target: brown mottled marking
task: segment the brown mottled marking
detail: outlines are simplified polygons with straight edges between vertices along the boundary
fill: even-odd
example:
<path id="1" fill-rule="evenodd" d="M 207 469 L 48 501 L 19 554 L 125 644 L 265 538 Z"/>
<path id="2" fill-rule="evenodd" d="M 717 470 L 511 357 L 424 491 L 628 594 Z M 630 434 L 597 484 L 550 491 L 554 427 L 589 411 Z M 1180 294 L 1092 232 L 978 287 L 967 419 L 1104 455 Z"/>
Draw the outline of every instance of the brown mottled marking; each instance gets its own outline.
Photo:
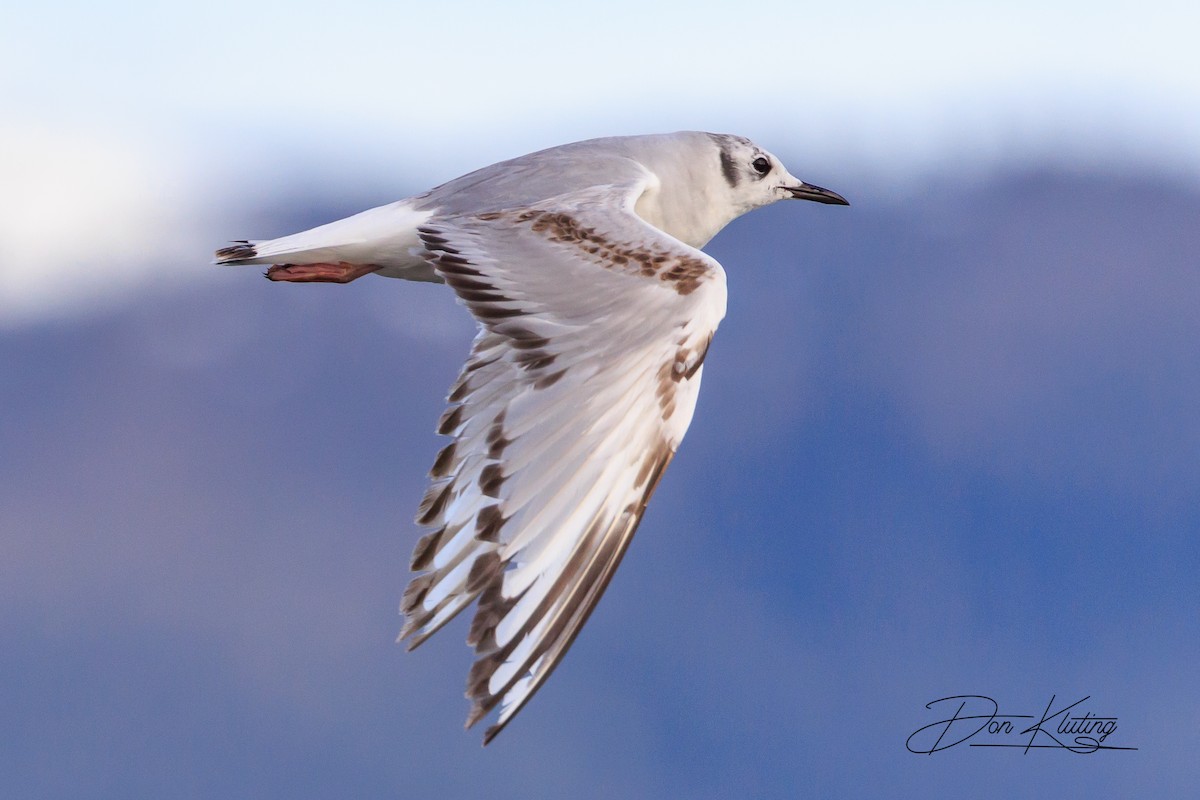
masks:
<path id="1" fill-rule="evenodd" d="M 456 290 L 478 290 L 485 291 L 495 288 L 492 284 L 488 282 L 474 278 L 467 277 L 451 273 L 445 273 L 444 278 L 450 286 Z"/>
<path id="2" fill-rule="evenodd" d="M 446 506 L 453 484 L 451 480 L 441 480 L 430 485 L 419 506 L 416 522 L 422 525 L 428 525 L 438 518 Z"/>
<path id="3" fill-rule="evenodd" d="M 516 325 L 504 327 L 501 332 L 512 340 L 511 344 L 514 349 L 521 350 L 534 350 L 541 349 L 549 344 L 550 340 L 540 336 L 527 328 Z"/>
<path id="4" fill-rule="evenodd" d="M 455 405 L 449 408 L 444 412 L 437 426 L 437 433 L 441 435 L 451 435 L 458 427 L 462 421 L 463 411 L 462 406 Z"/>
<path id="5" fill-rule="evenodd" d="M 498 464 L 488 464 L 481 472 L 479 482 L 480 489 L 483 495 L 494 498 L 498 498 L 500 489 L 506 477 L 503 473 L 502 467 Z"/>
<path id="6" fill-rule="evenodd" d="M 543 369 L 553 364 L 557 358 L 557 354 L 549 353 L 539 350 L 532 350 L 518 354 L 514 359 L 521 367 L 528 371 L 535 371 Z"/>
<path id="7" fill-rule="evenodd" d="M 500 507 L 496 505 L 492 505 L 483 508 L 478 513 L 476 521 L 476 531 L 475 536 L 477 540 L 494 543 L 498 541 L 499 530 L 507 520 L 501 516 Z"/>
<path id="8" fill-rule="evenodd" d="M 413 579 L 404 592 L 401 603 L 403 612 L 407 615 L 412 616 L 420 606 L 433 583 L 436 573 L 428 573 Z"/>
<path id="9" fill-rule="evenodd" d="M 664 363 L 657 373 L 656 397 L 659 403 L 663 419 L 669 419 L 675 411 L 676 384 L 685 380 L 691 380 L 702 365 L 711 341 L 711 336 L 702 347 L 695 350 L 682 346 L 678 346 L 672 360 Z"/>
<path id="10" fill-rule="evenodd" d="M 466 695 L 474 701 L 465 723 L 468 728 L 472 726 L 485 716 L 499 701 L 499 695 L 491 700 L 488 685 L 491 676 L 504 660 L 502 655 L 503 651 L 496 651 L 477 660 L 472 666 L 468 674 Z"/>
<path id="11" fill-rule="evenodd" d="M 503 424 L 505 416 L 505 412 L 501 411 L 489 428 L 486 438 L 486 443 L 488 446 L 488 457 L 497 460 L 502 456 L 504 449 L 512 442 L 504 437 Z"/>
<path id="12" fill-rule="evenodd" d="M 483 273 L 465 259 L 439 253 L 436 259 L 436 266 L 452 286 L 454 281 L 465 277 L 468 279 L 483 277 Z"/>
<path id="13" fill-rule="evenodd" d="M 501 591 L 502 580 L 494 580 L 480 595 L 475 616 L 472 621 L 467 638 L 467 644 L 475 648 L 475 652 L 481 655 L 496 650 L 495 627 L 512 609 L 524 593 L 512 598 L 504 598 Z"/>
<path id="14" fill-rule="evenodd" d="M 469 384 L 469 375 L 463 372 L 453 386 L 447 398 L 448 402 L 453 403 L 460 403 L 472 390 Z"/>
<path id="15" fill-rule="evenodd" d="M 673 283 L 677 292 L 682 295 L 690 294 L 697 288 L 710 272 L 709 266 L 702 261 L 688 256 L 682 256 L 671 267 L 660 273 L 659 278 L 664 281 Z"/>
<path id="16" fill-rule="evenodd" d="M 657 374 L 658 380 L 658 385 L 656 391 L 656 396 L 661 400 L 668 392 L 673 391 L 672 385 L 676 380 L 674 370 L 675 361 L 663 363 Z"/>
<path id="17" fill-rule="evenodd" d="M 532 210 L 515 217 L 516 222 L 530 222 L 532 232 L 544 235 L 552 241 L 577 247 L 588 259 L 606 268 L 625 273 L 657 278 L 671 285 L 681 295 L 691 294 L 711 272 L 709 265 L 701 259 L 668 251 L 618 243 L 608 239 L 594 228 L 586 226 L 567 213 Z"/>
<path id="18" fill-rule="evenodd" d="M 496 362 L 500 357 L 498 354 L 490 358 L 484 359 L 474 359 L 470 361 L 464 366 L 463 371 L 462 379 L 465 380 L 469 377 L 469 374 L 491 364 Z"/>
<path id="19" fill-rule="evenodd" d="M 500 572 L 503 566 L 499 555 L 494 549 L 477 556 L 470 569 L 466 584 L 466 591 L 473 594 L 480 591 L 492 581 Z"/>
<path id="20" fill-rule="evenodd" d="M 552 386 L 560 380 L 565 374 L 566 370 L 562 370 L 542 377 L 535 381 L 533 385 L 535 389 L 541 390 Z"/>
<path id="21" fill-rule="evenodd" d="M 475 304 L 468 302 L 467 304 L 473 315 L 478 319 L 482 321 L 492 322 L 512 317 L 524 315 L 526 312 L 519 308 L 501 308 L 490 305 Z"/>
<path id="22" fill-rule="evenodd" d="M 440 528 L 436 531 L 425 535 L 418 542 L 411 557 L 410 566 L 410 571 L 422 571 L 429 565 L 437 551 L 444 528 Z"/>
<path id="23" fill-rule="evenodd" d="M 455 286 L 458 296 L 468 303 L 476 303 L 511 302 L 511 299 L 497 292 L 477 289 L 463 288 L 460 286 Z"/>
<path id="24" fill-rule="evenodd" d="M 444 267 L 450 265 L 468 267 L 475 267 L 470 260 L 443 244 L 439 246 L 439 252 L 438 261 Z"/>
<path id="25" fill-rule="evenodd" d="M 504 437 L 500 437 L 489 441 L 488 457 L 497 459 L 501 457 L 505 448 L 512 442 Z"/>
<path id="26" fill-rule="evenodd" d="M 435 479 L 447 477 L 449 475 L 451 466 L 453 462 L 457 446 L 457 442 L 451 442 L 439 452 L 429 473 L 430 477 Z"/>
<path id="27" fill-rule="evenodd" d="M 424 227 L 419 227 L 418 232 L 419 236 L 424 243 L 435 246 L 439 246 L 448 245 L 449 241 L 441 235 L 441 232 L 435 229 Z"/>
<path id="28" fill-rule="evenodd" d="M 674 385 L 673 362 L 667 362 L 661 367 L 657 374 L 657 384 L 655 392 L 656 397 L 663 412 L 664 418 L 667 417 L 666 410 L 669 405 L 673 405 L 675 388 Z"/>

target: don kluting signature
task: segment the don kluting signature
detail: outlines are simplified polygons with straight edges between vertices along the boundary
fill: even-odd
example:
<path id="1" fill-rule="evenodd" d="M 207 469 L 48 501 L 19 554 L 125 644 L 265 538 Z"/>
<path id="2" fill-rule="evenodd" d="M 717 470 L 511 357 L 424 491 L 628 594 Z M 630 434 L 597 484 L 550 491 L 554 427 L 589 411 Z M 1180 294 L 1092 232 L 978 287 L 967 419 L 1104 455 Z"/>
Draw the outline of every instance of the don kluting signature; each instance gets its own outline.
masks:
<path id="1" fill-rule="evenodd" d="M 1090 754 L 1103 750 L 1135 750 L 1139 748 L 1110 743 L 1118 729 L 1118 718 L 1095 715 L 1084 708 L 1076 711 L 1090 696 L 1055 710 L 1056 696 L 1052 695 L 1041 715 L 1000 714 L 998 703 L 990 697 L 982 695 L 958 695 L 938 699 L 926 704 L 925 708 L 947 716 L 918 728 L 906 740 L 906 749 L 915 754 L 932 754 L 963 744 L 973 747 L 1018 748 L 1027 753 L 1033 749 L 1065 750 L 1077 754 Z M 1037 720 L 1031 726 L 1025 720 Z"/>

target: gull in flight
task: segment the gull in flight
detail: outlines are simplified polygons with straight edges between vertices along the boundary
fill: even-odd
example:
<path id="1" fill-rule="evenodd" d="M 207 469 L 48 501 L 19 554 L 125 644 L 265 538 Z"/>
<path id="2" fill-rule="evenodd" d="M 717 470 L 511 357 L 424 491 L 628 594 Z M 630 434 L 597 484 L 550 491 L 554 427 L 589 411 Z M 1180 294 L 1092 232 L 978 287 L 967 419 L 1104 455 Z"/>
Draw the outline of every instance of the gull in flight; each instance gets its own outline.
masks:
<path id="1" fill-rule="evenodd" d="M 429 530 L 416 545 L 410 567 L 417 573 L 404 593 L 402 638 L 415 648 L 475 600 L 477 604 L 467 639 L 477 657 L 467 680 L 468 728 L 499 706 L 498 718 L 484 736 L 485 745 L 516 715 L 560 662 L 606 588 L 668 463 L 675 453 L 693 417 L 706 351 L 726 309 L 726 278 L 722 266 L 699 249 L 730 221 L 747 212 L 785 198 L 849 205 L 840 195 L 794 178 L 776 157 L 743 137 L 696 132 L 605 138 L 563 145 L 486 167 L 416 196 L 279 239 L 238 242 L 215 253 L 217 265 L 270 264 L 265 276 L 274 281 L 346 283 L 368 274 L 448 284 L 480 327 L 436 430 L 452 440 L 437 454 L 415 522 Z"/>

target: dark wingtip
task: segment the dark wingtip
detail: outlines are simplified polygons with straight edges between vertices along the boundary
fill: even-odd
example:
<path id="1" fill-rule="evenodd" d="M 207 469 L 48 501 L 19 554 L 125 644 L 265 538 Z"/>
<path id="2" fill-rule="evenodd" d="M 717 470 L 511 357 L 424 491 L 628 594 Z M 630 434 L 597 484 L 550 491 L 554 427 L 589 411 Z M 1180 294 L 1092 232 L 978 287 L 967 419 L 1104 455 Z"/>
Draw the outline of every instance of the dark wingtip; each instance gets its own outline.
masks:
<path id="1" fill-rule="evenodd" d="M 488 728 L 483 737 L 482 743 L 481 747 L 486 747 L 500 732 L 504 726 L 503 724 L 497 724 Z"/>

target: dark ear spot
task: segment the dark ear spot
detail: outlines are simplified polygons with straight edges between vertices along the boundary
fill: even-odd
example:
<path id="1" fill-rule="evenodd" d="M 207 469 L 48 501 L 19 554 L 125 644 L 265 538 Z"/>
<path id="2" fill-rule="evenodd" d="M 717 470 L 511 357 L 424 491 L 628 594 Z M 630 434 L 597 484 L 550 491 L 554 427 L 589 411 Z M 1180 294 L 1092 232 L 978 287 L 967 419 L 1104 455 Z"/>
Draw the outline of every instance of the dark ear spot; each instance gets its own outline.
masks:
<path id="1" fill-rule="evenodd" d="M 741 178 L 731 151 L 731 137 L 713 134 L 708 134 L 718 148 L 722 172 L 724 177 L 731 187 L 736 188 Z"/>
<path id="2" fill-rule="evenodd" d="M 732 156 L 726 148 L 722 147 L 720 151 L 720 156 L 722 172 L 726 180 L 732 187 L 736 188 L 740 178 L 735 162 Z"/>

